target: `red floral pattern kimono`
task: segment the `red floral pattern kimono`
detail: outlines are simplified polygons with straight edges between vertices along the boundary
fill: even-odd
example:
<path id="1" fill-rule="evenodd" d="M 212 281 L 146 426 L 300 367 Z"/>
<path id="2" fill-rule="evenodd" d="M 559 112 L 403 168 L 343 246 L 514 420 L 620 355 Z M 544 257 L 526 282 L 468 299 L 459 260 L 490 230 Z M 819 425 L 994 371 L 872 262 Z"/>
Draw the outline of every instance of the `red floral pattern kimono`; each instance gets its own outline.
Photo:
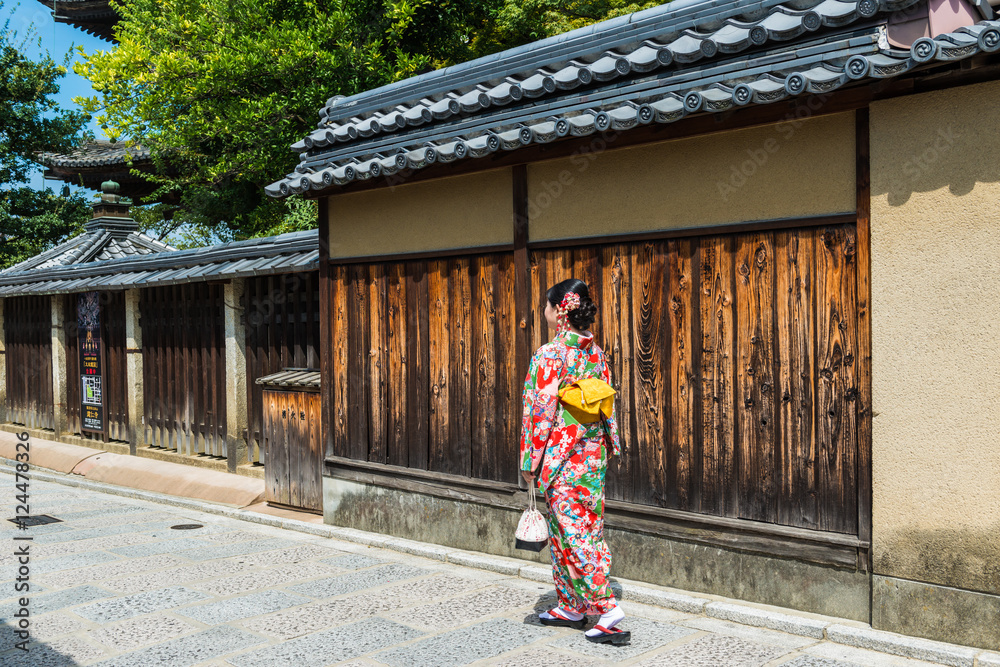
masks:
<path id="1" fill-rule="evenodd" d="M 620 455 L 620 443 L 614 415 L 604 423 L 581 424 L 559 404 L 558 389 L 584 378 L 597 377 L 611 384 L 611 379 L 604 353 L 594 342 L 592 336 L 564 332 L 538 350 L 532 358 L 524 389 L 524 409 L 520 450 L 522 471 L 536 471 L 539 489 L 547 499 L 553 576 L 561 608 L 582 612 L 606 613 L 617 605 L 607 579 L 612 558 L 603 537 L 604 493 L 609 442 L 612 455 Z"/>

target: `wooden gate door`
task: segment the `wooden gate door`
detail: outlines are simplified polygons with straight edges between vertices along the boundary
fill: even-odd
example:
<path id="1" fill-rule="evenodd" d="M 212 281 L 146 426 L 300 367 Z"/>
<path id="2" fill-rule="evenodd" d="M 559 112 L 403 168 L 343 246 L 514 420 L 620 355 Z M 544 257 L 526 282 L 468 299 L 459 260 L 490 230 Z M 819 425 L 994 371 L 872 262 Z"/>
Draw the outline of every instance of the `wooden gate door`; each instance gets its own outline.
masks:
<path id="1" fill-rule="evenodd" d="M 265 500 L 270 504 L 297 508 L 322 513 L 322 452 L 320 446 L 320 395 L 318 391 L 300 387 L 290 388 L 271 386 L 265 385 L 263 393 L 263 423 L 265 454 Z"/>
<path id="2" fill-rule="evenodd" d="M 30 428 L 53 429 L 55 425 L 54 415 L 52 369 L 52 315 L 49 296 L 25 296 L 5 299 L 5 315 L 3 324 L 6 338 L 8 419 L 12 422 Z"/>

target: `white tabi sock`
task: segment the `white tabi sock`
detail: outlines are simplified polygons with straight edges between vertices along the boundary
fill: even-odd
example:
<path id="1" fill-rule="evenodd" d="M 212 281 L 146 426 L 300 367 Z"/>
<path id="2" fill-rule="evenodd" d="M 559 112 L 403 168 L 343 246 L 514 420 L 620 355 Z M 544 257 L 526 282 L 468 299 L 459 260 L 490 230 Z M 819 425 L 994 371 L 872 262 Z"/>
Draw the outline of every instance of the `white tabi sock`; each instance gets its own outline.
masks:
<path id="1" fill-rule="evenodd" d="M 601 616 L 596 624 L 605 628 L 610 629 L 623 620 L 625 615 L 620 606 L 617 606 Z M 595 637 L 601 635 L 603 632 L 595 627 L 585 632 L 587 636 Z"/>
<path id="2" fill-rule="evenodd" d="M 585 617 L 583 613 L 565 609 L 561 607 L 557 607 L 554 611 L 558 611 L 560 614 L 573 621 L 578 621 Z M 552 620 L 557 618 L 548 612 L 542 612 L 540 615 L 541 618 L 545 618 L 547 620 Z"/>

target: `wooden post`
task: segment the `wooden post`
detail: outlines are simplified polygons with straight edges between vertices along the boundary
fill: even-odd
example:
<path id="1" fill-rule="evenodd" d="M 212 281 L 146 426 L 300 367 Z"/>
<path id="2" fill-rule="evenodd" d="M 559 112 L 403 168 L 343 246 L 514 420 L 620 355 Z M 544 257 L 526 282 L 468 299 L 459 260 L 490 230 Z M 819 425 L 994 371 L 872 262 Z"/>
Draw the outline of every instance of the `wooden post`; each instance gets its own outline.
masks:
<path id="1" fill-rule="evenodd" d="M 51 312 L 51 347 L 52 369 L 53 425 L 54 434 L 56 438 L 68 434 L 68 417 L 67 412 L 68 398 L 67 375 L 67 344 L 65 330 L 66 323 L 65 300 L 59 295 L 50 296 Z"/>
<path id="2" fill-rule="evenodd" d="M 248 463 L 248 442 L 242 435 L 247 423 L 246 335 L 245 330 L 244 303 L 245 279 L 234 278 L 225 285 L 224 299 L 225 321 L 226 417 L 227 423 L 226 434 L 228 471 L 236 472 L 237 466 Z"/>
<path id="3" fill-rule="evenodd" d="M 332 291 L 329 256 L 329 196 L 318 200 L 318 220 L 319 304 L 320 322 L 319 333 L 320 337 L 319 348 L 321 378 L 320 385 L 320 444 L 323 459 L 334 455 L 334 439 L 332 413 L 334 409 L 334 393 L 333 362 L 334 358 L 333 335 L 334 319 L 332 309 Z"/>
<path id="4" fill-rule="evenodd" d="M 857 229 L 857 266 L 858 342 L 859 346 L 857 380 L 858 384 L 857 413 L 858 442 L 857 475 L 859 540 L 870 543 L 872 536 L 872 420 L 873 416 L 871 314 L 871 217 L 869 108 L 856 110 L 856 126 Z M 859 558 L 859 566 L 864 571 L 870 571 L 872 550 L 870 546 L 866 558 Z"/>
<path id="5" fill-rule="evenodd" d="M 126 392 L 128 403 L 128 433 L 131 454 L 136 455 L 138 446 L 145 447 L 144 398 L 142 342 L 142 332 L 140 318 L 140 306 L 141 292 L 138 288 L 125 291 L 126 366 Z"/>
<path id="6" fill-rule="evenodd" d="M 522 164 L 512 167 L 512 181 L 514 244 L 514 273 L 515 311 L 517 324 L 515 338 L 515 379 L 522 383 L 527 373 L 531 352 L 532 296 L 529 269 L 528 245 L 529 232 L 527 168 Z M 520 488 L 528 488 L 519 472 L 517 478 Z M 517 429 L 517 435 L 520 440 L 520 429 Z"/>

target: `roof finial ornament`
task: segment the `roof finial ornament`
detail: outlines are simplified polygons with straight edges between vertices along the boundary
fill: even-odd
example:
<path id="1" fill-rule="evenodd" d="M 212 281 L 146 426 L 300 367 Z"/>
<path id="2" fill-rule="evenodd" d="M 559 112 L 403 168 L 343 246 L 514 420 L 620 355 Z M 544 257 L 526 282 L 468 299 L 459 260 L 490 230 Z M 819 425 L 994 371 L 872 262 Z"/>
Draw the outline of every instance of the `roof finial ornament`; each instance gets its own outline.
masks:
<path id="1" fill-rule="evenodd" d="M 120 190 L 120 184 L 112 180 L 106 180 L 101 185 L 100 201 L 92 205 L 93 212 L 92 219 L 85 224 L 85 231 L 103 230 L 115 236 L 123 237 L 138 230 L 138 226 L 130 214 L 130 200 L 118 194 Z"/>
<path id="2" fill-rule="evenodd" d="M 118 194 L 120 190 L 120 185 L 116 182 L 112 180 L 102 182 L 101 187 L 102 194 L 101 197 L 101 201 L 107 203 L 119 203 L 121 199 L 120 195 Z"/>

